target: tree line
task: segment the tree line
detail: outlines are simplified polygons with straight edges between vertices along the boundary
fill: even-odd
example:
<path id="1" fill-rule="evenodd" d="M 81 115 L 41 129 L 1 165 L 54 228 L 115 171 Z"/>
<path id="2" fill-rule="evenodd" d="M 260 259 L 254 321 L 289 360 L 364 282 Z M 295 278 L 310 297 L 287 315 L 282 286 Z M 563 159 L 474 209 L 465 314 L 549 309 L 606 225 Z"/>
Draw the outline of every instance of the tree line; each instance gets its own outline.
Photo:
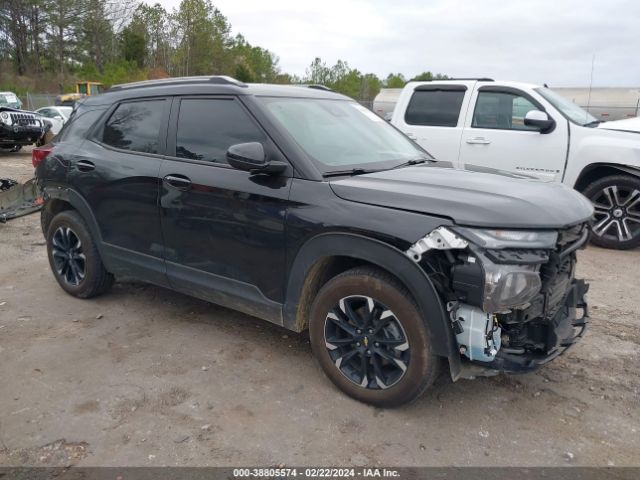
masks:
<path id="1" fill-rule="evenodd" d="M 372 73 L 363 73 L 339 59 L 332 67 L 316 57 L 301 77 L 281 71 L 278 57 L 269 50 L 249 43 L 242 34 L 232 35 L 230 21 L 208 0 L 182 0 L 178 8 L 168 11 L 161 4 L 149 5 L 138 0 L 0 0 L 0 89 L 17 91 L 36 90 L 52 92 L 72 91 L 76 80 L 100 81 L 108 85 L 138 80 L 181 76 L 218 74 L 229 75 L 245 82 L 290 83 L 319 83 L 359 100 L 371 101 L 382 87 L 401 88 L 408 80 L 423 80 L 447 77 L 428 71 L 409 79 L 398 73 L 381 78 Z"/>

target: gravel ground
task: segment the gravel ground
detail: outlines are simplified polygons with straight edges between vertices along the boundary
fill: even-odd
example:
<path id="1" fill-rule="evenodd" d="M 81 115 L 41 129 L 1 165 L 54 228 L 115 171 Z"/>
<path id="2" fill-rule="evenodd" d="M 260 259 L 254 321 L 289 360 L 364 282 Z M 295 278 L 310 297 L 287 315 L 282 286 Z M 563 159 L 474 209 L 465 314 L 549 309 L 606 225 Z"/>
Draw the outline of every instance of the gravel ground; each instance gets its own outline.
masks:
<path id="1" fill-rule="evenodd" d="M 592 326 L 584 340 L 568 353 L 535 374 L 460 381 L 454 384 L 443 379 L 413 405 L 395 410 L 380 410 L 356 402 L 337 392 L 314 363 L 307 338 L 241 314 L 153 286 L 119 282 L 108 295 L 87 302 L 70 297 L 59 288 L 50 273 L 37 213 L 0 226 L 0 465 L 60 466 L 65 465 L 320 465 L 473 466 L 640 465 L 640 300 L 638 296 L 640 251 L 615 252 L 591 247 L 579 254 L 579 274 L 591 283 Z M 25 180 L 32 174 L 29 150 L 14 155 L 0 154 L 0 175 Z"/>

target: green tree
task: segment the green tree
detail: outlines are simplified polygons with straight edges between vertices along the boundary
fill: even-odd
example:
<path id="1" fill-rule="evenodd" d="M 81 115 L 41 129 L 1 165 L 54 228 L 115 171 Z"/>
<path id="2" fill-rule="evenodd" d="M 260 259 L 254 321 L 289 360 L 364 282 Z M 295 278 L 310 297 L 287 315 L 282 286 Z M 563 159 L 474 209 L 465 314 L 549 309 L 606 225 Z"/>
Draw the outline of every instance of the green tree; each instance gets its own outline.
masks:
<path id="1" fill-rule="evenodd" d="M 402 73 L 398 73 L 396 74 L 390 73 L 385 80 L 384 83 L 385 88 L 402 88 L 406 85 L 407 81 Z"/>
<path id="2" fill-rule="evenodd" d="M 232 61 L 236 66 L 237 75 L 247 75 L 252 80 L 242 80 L 245 81 L 273 82 L 279 73 L 278 62 L 278 58 L 270 51 L 257 46 L 251 46 L 240 33 L 233 40 L 230 51 Z"/>
<path id="3" fill-rule="evenodd" d="M 228 72 L 229 62 L 227 53 L 230 42 L 230 25 L 220 11 L 213 6 L 210 0 L 182 0 L 178 9 L 172 16 L 177 44 L 175 55 L 175 73 L 183 75 L 202 75 Z"/>
<path id="4" fill-rule="evenodd" d="M 410 79 L 412 80 L 409 81 L 420 81 L 441 80 L 445 80 L 449 78 L 447 75 L 439 74 L 433 74 L 433 73 L 429 71 L 425 71 L 416 76 Z"/>
<path id="5" fill-rule="evenodd" d="M 131 24 L 124 28 L 121 34 L 121 47 L 122 55 L 125 60 L 132 62 L 139 68 L 143 68 L 148 57 L 147 46 L 146 30 L 138 25 L 133 21 Z"/>

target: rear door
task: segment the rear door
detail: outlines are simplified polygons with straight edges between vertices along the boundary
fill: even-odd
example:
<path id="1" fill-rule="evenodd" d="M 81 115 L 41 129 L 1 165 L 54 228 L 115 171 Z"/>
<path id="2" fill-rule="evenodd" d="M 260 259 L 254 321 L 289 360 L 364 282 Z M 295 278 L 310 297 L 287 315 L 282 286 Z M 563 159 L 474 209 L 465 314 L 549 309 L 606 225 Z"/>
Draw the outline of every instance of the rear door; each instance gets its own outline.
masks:
<path id="1" fill-rule="evenodd" d="M 474 169 L 485 167 L 534 176 L 542 181 L 561 181 L 568 145 L 568 124 L 563 118 L 555 118 L 556 124 L 555 130 L 545 134 L 524 125 L 524 117 L 529 110 L 545 110 L 544 106 L 534 97 L 520 89 L 504 86 L 485 85 L 475 90 L 471 100 L 471 107 L 465 123 L 460 155 L 460 163 L 463 168 Z"/>
<path id="2" fill-rule="evenodd" d="M 430 153 L 438 160 L 451 162 L 457 167 L 464 120 L 470 94 L 474 82 L 462 82 L 450 82 L 439 84 L 430 82 L 416 85 L 412 90 L 412 83 L 405 87 L 410 92 L 404 92 L 403 97 L 394 112 L 393 124 Z"/>
<path id="3" fill-rule="evenodd" d="M 150 98 L 140 100 L 124 101 L 112 107 L 104 116 L 103 124 L 95 131 L 91 139 L 82 143 L 72 143 L 74 149 L 64 156 L 69 163 L 68 181 L 88 204 L 97 221 L 102 239 L 104 252 L 110 268 L 113 272 L 144 278 L 154 283 L 163 285 L 167 283 L 164 271 L 158 201 L 159 187 L 158 175 L 165 148 L 166 127 L 169 111 L 169 100 L 165 98 Z M 86 120 L 81 116 L 74 120 L 63 137 L 63 143 L 71 142 L 75 125 Z"/>
<path id="4" fill-rule="evenodd" d="M 172 158 L 165 159 L 161 168 L 161 220 L 166 256 L 167 274 L 174 289 L 280 323 L 285 274 L 285 220 L 293 171 L 291 167 L 280 176 L 256 175 L 235 169 L 227 164 L 225 154 L 229 146 L 240 143 L 261 142 L 269 159 L 287 161 L 239 99 L 230 96 L 204 97 L 176 97 L 173 102 L 168 140 L 168 152 Z"/>

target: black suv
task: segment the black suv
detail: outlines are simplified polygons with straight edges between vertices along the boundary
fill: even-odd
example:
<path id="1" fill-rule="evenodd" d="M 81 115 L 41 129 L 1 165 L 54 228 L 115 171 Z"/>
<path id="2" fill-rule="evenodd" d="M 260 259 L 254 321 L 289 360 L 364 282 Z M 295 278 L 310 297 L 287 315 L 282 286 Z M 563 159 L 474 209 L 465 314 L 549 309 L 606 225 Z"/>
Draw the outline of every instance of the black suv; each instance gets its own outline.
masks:
<path id="1" fill-rule="evenodd" d="M 63 290 L 85 299 L 105 292 L 118 276 L 133 277 L 245 312 L 301 333 L 308 328 L 313 351 L 325 373 L 340 389 L 359 400 L 381 406 L 394 406 L 413 400 L 433 382 L 441 366 L 447 364 L 453 379 L 535 369 L 563 352 L 583 334 L 586 325 L 585 282 L 574 279 L 577 249 L 587 242 L 592 206 L 582 195 L 562 185 L 482 172 L 461 171 L 436 160 L 387 122 L 348 98 L 318 86 L 245 85 L 227 77 L 198 77 L 125 84 L 82 102 L 53 144 L 33 151 L 37 179 L 46 201 L 41 216 L 51 268 Z"/>

